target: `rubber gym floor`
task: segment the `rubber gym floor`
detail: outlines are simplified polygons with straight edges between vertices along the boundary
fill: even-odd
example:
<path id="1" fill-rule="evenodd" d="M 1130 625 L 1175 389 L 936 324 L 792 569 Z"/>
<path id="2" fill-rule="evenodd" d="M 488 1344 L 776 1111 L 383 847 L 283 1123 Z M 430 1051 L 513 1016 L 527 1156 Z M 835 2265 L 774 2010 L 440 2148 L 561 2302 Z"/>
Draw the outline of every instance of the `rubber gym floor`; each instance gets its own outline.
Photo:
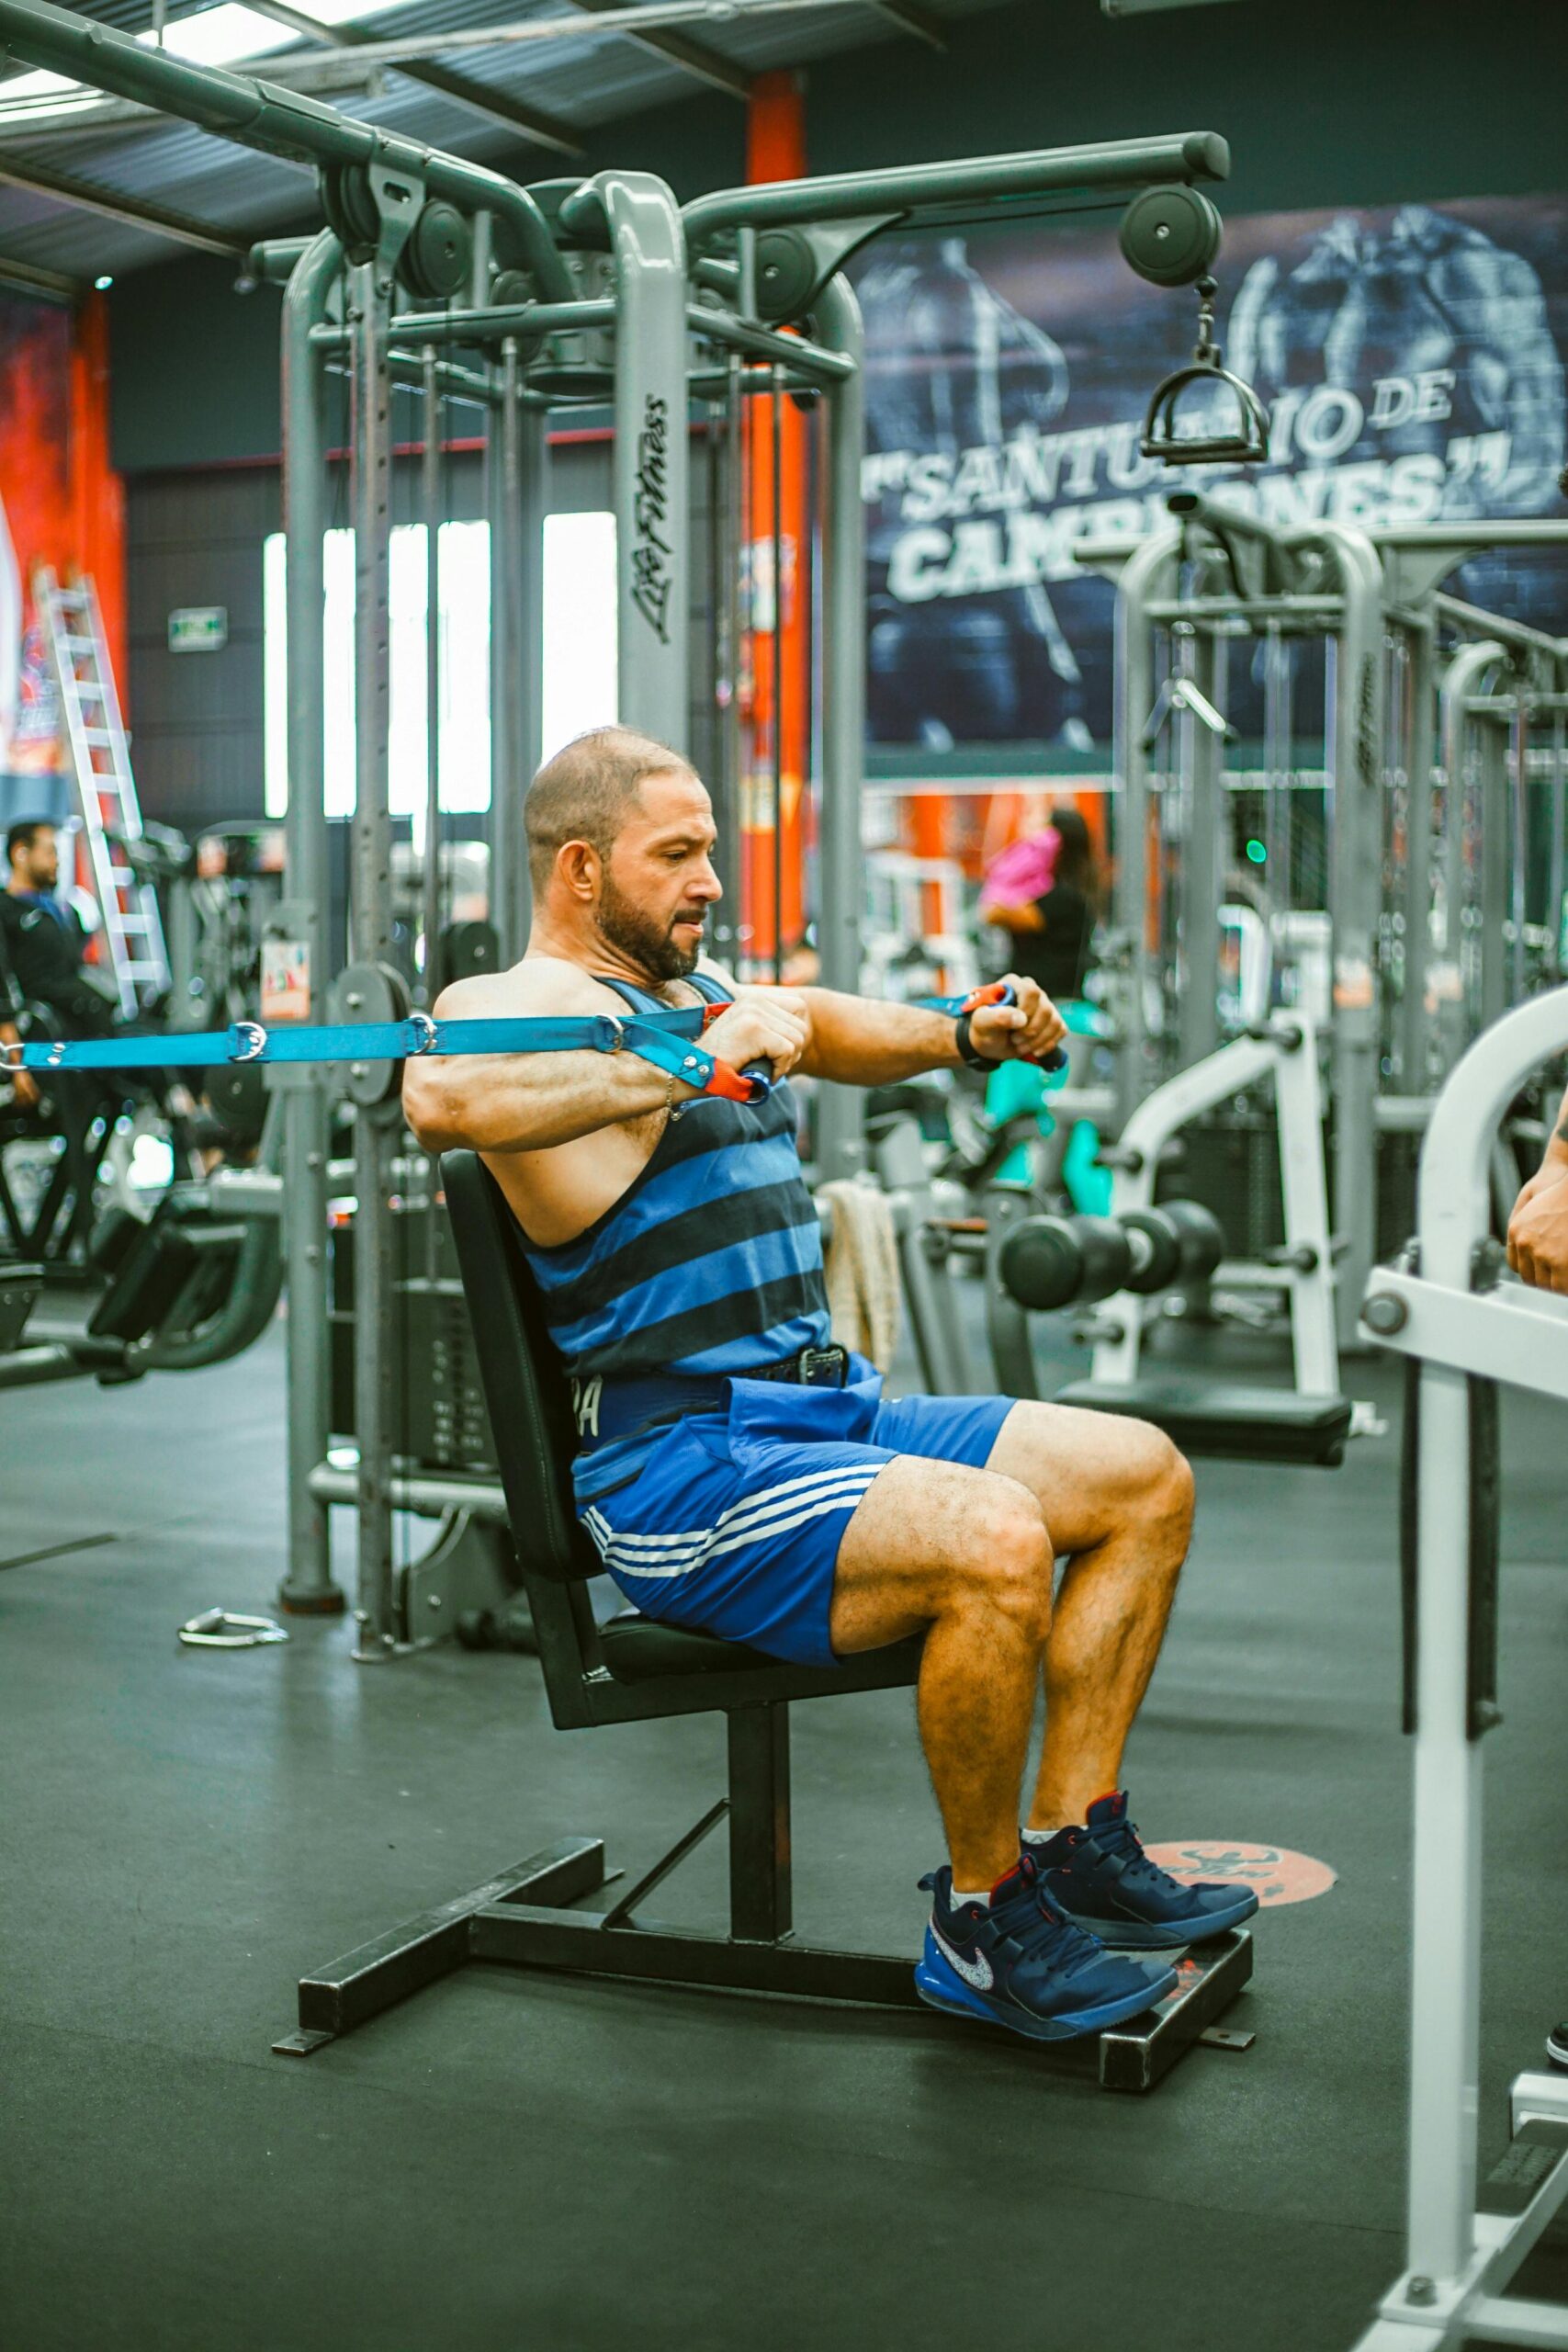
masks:
<path id="1" fill-rule="evenodd" d="M 368 1669 L 351 1663 L 344 1625 L 294 1621 L 288 1646 L 231 1654 L 182 1650 L 175 1628 L 202 1606 L 268 1611 L 281 1567 L 283 1355 L 278 1333 L 227 1367 L 105 1394 L 87 1384 L 6 1396 L 0 1621 L 1 2345 L 17 2352 L 378 2352 L 940 2346 L 998 2337 L 1045 2352 L 1329 2352 L 1350 2346 L 1401 2264 L 1409 1759 L 1396 1725 L 1395 1432 L 1358 1442 L 1339 1473 L 1201 1464 L 1198 1536 L 1165 1656 L 1129 1758 L 1134 1813 L 1148 1836 L 1268 1841 L 1323 1859 L 1339 1874 L 1331 1893 L 1259 1916 L 1256 1982 L 1224 2021 L 1257 2033 L 1246 2054 L 1195 2049 L 1150 2098 L 1120 2098 L 1043 2072 L 1027 2047 L 945 2020 L 470 1970 L 304 2062 L 272 2055 L 300 1973 L 572 1831 L 604 1834 L 613 1863 L 640 1869 L 718 1792 L 717 1719 L 557 1734 L 532 1659 L 438 1649 Z M 1568 2004 L 1564 1542 L 1561 1421 L 1542 1405 L 1507 1398 L 1503 1729 L 1490 1740 L 1483 2162 L 1506 2143 L 1506 2086 Z M 938 1838 L 905 1690 L 795 1711 L 796 1919 L 814 1935 L 914 1954 Z M 705 1850 L 659 1895 L 662 1916 L 721 1923 L 720 1856 Z M 1395 1414 L 1391 1367 L 1357 1363 L 1348 1385 Z M 1520 2286 L 1561 2292 L 1568 2262 L 1549 2243 Z"/>

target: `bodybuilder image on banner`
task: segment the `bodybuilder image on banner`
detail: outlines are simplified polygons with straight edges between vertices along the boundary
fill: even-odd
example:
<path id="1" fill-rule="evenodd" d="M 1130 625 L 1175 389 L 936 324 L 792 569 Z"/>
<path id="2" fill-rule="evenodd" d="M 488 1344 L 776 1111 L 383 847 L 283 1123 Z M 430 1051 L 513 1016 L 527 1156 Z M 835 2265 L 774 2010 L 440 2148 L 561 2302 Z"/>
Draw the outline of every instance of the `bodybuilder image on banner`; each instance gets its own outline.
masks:
<path id="1" fill-rule="evenodd" d="M 875 246 L 855 273 L 867 331 L 868 715 L 872 741 L 939 752 L 972 743 L 1044 743 L 1084 753 L 1110 741 L 1112 590 L 1073 563 L 1076 539 L 1138 536 L 1163 520 L 1169 489 L 1199 485 L 1283 526 L 1328 521 L 1368 526 L 1568 514 L 1556 481 L 1564 458 L 1564 349 L 1568 340 L 1568 200 L 1549 197 L 1230 220 L 1219 268 L 1224 362 L 1254 384 L 1272 412 L 1269 463 L 1259 468 L 1166 469 L 1139 456 L 1138 436 L 1154 384 L 1190 356 L 1197 307 L 1190 288 L 1162 293 L 1131 276 L 1114 232 L 1028 227 L 896 241 Z M 1568 562 L 1557 554 L 1481 555 L 1451 582 L 1458 593 L 1555 632 L 1568 631 Z M 1233 713 L 1248 733 L 1249 680 L 1234 679 Z"/>

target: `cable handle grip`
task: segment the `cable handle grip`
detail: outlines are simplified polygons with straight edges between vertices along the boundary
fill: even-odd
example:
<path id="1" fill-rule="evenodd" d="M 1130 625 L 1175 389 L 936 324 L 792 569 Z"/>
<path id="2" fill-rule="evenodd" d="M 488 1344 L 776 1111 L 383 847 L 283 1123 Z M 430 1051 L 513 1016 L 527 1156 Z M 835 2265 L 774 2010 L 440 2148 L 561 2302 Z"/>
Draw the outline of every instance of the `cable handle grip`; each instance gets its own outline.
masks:
<path id="1" fill-rule="evenodd" d="M 739 1070 L 715 1057 L 712 1064 L 713 1074 L 704 1091 L 718 1097 L 755 1103 L 770 1096 L 774 1083 L 771 1064 L 764 1061 L 752 1062 Z M 734 1008 L 735 999 L 705 1003 L 702 1012 L 702 1030 L 704 1034 L 716 1020 Z"/>
<path id="2" fill-rule="evenodd" d="M 999 1004 L 1016 1004 L 1018 993 L 1008 981 L 998 981 L 974 990 L 963 1000 L 958 1009 L 960 1014 L 967 1014 L 984 1007 Z M 1059 1045 L 1045 1056 L 1013 1057 L 1025 1060 L 1052 1075 L 1067 1068 L 1067 1054 Z"/>
<path id="3" fill-rule="evenodd" d="M 712 1063 L 712 1076 L 702 1091 L 708 1095 L 755 1104 L 771 1095 L 774 1083 L 771 1065 L 764 1062 L 753 1062 L 738 1070 L 716 1057 Z"/>

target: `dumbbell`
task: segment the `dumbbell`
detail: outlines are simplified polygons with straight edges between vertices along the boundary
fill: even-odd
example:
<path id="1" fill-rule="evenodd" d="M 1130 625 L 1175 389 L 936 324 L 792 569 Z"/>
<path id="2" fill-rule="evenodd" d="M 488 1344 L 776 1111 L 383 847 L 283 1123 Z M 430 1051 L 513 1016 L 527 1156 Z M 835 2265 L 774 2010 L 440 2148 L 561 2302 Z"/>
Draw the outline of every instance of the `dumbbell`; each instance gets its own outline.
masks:
<path id="1" fill-rule="evenodd" d="M 1224 1236 L 1220 1223 L 1211 1211 L 1195 1201 L 1176 1199 L 1137 1215 L 1162 1221 L 1174 1229 L 1179 1251 L 1178 1272 L 1172 1280 L 1185 1286 L 1207 1281 L 1214 1274 L 1224 1254 Z"/>
<path id="2" fill-rule="evenodd" d="M 1211 1213 L 1194 1202 L 1178 1201 L 1113 1217 L 1087 1216 L 1028 1217 L 1016 1224 L 1004 1238 L 998 1254 L 998 1271 L 1004 1287 L 1023 1307 L 1041 1312 L 1093 1304 L 1123 1290 L 1144 1296 L 1175 1284 L 1201 1281 L 1213 1273 L 1224 1253 L 1223 1233 Z"/>

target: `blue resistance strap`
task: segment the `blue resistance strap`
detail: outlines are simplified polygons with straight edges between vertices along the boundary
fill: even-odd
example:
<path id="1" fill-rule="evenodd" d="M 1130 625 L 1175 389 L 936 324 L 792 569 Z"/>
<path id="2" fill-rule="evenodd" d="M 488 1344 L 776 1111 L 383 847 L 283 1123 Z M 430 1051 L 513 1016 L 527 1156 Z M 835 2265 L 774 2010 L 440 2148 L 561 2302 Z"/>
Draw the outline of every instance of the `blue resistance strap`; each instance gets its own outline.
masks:
<path id="1" fill-rule="evenodd" d="M 438 1021 L 419 1011 L 399 1023 L 285 1025 L 269 1030 L 257 1022 L 241 1021 L 224 1031 L 0 1045 L 0 1069 L 53 1071 L 175 1067 L 185 1069 L 251 1063 L 353 1064 L 436 1057 L 588 1050 L 604 1053 L 626 1050 L 698 1090 L 756 1102 L 771 1091 L 771 1079 L 755 1066 L 738 1074 L 701 1048 L 706 1006 L 658 1014 L 578 1016 L 520 1016 Z M 923 1007 L 958 1017 L 981 1003 L 1012 1001 L 1010 990 L 919 1000 Z M 1044 1061 L 1046 1069 L 1061 1066 L 1059 1054 Z"/>
<path id="2" fill-rule="evenodd" d="M 753 1070 L 740 1079 L 700 1047 L 705 1009 L 699 1007 L 661 1015 L 524 1016 L 437 1022 L 419 1012 L 400 1023 L 265 1027 L 243 1021 L 224 1031 L 0 1046 L 0 1066 L 44 1072 L 171 1067 L 187 1069 L 250 1063 L 367 1063 L 437 1056 L 626 1050 L 698 1089 L 744 1090 L 743 1099 L 758 1101 L 769 1091 L 769 1080 Z"/>

